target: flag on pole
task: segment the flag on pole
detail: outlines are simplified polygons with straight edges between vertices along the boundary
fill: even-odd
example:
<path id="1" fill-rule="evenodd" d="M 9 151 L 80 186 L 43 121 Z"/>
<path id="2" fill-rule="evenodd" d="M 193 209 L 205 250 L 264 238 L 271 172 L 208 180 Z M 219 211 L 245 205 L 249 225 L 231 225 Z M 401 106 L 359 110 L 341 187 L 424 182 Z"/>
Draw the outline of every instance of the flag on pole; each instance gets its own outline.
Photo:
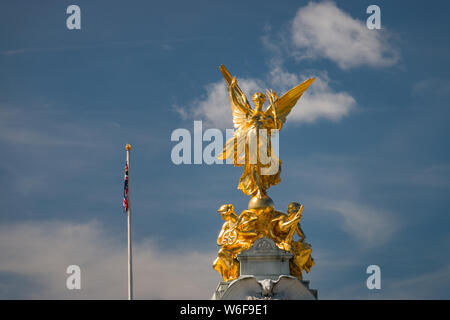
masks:
<path id="1" fill-rule="evenodd" d="M 130 161 L 130 155 L 131 145 L 127 143 L 126 148 L 126 161 L 124 181 L 124 193 L 123 206 L 127 215 L 128 247 L 128 299 L 133 301 L 133 285 L 132 250 L 131 224 L 131 211 L 129 199 L 129 177 L 128 173 Z"/>
<path id="2" fill-rule="evenodd" d="M 128 162 L 125 167 L 124 185 L 124 196 L 123 203 L 124 211 L 127 212 L 129 208 L 128 193 Z"/>

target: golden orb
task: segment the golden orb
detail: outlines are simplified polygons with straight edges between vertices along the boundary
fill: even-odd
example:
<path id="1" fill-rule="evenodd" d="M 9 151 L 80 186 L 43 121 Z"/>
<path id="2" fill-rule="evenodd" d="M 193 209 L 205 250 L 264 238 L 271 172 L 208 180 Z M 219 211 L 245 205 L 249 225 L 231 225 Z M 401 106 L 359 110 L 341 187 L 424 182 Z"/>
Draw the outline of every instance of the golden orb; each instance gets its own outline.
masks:
<path id="1" fill-rule="evenodd" d="M 129 151 L 131 150 L 131 145 L 129 144 L 126 145 L 126 150 Z"/>
<path id="2" fill-rule="evenodd" d="M 266 196 L 262 198 L 259 198 L 255 196 L 253 196 L 249 202 L 248 204 L 248 208 L 251 209 L 261 209 L 270 208 L 274 209 L 275 207 L 273 200 L 270 197 Z"/>

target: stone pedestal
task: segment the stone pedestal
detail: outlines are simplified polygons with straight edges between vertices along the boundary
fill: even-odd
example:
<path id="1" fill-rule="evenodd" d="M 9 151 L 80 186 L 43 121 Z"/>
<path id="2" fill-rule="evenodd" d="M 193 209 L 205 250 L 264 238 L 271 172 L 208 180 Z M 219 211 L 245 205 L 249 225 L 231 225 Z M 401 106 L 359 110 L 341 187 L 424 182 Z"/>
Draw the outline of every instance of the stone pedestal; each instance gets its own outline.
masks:
<path id="1" fill-rule="evenodd" d="M 235 280 L 228 282 L 220 282 L 212 298 L 214 300 L 235 300 L 258 299 L 276 299 L 299 300 L 312 300 L 317 299 L 317 290 L 309 289 L 309 281 L 301 281 L 290 275 L 289 266 L 289 261 L 292 257 L 291 253 L 279 249 L 271 239 L 265 238 L 259 238 L 249 250 L 241 252 L 237 257 L 240 263 L 240 276 Z"/>

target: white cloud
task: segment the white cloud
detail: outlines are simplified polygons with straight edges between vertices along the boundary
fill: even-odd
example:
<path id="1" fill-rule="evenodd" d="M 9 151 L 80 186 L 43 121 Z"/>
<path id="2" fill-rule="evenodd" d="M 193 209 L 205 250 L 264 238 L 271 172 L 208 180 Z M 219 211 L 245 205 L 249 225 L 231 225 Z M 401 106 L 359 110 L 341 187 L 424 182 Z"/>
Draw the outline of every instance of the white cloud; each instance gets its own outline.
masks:
<path id="1" fill-rule="evenodd" d="M 367 65 L 373 67 L 384 67 L 391 66 L 398 62 L 399 58 L 399 52 L 386 40 L 390 37 L 386 30 L 370 30 L 366 27 L 365 22 L 352 18 L 349 14 L 338 8 L 334 2 L 323 2 L 319 3 L 311 2 L 307 5 L 299 9 L 291 24 L 292 42 L 297 51 L 291 52 L 300 59 L 309 58 L 327 58 L 335 62 L 343 69 L 347 69 L 363 65 Z"/>
<path id="2" fill-rule="evenodd" d="M 342 227 L 349 235 L 357 239 L 362 244 L 367 247 L 372 247 L 382 245 L 389 241 L 393 236 L 397 229 L 397 225 L 392 214 L 383 210 L 380 208 L 375 208 L 348 201 L 338 201 L 322 200 L 317 205 L 317 206 L 336 213 L 339 214 L 342 220 Z"/>
<path id="3" fill-rule="evenodd" d="M 79 224 L 64 222 L 41 222 L 37 223 L 24 223 L 4 225 L 0 226 L 0 272 L 6 272 L 31 279 L 38 285 L 34 288 L 26 287 L 14 290 L 21 291 L 24 297 L 32 299 L 126 299 L 127 291 L 127 256 L 125 235 L 120 238 L 105 232 L 98 223 Z M 134 242 L 135 298 L 140 299 L 209 299 L 214 291 L 219 281 L 219 274 L 212 269 L 211 265 L 216 253 L 201 253 L 194 251 L 166 252 L 159 249 L 148 239 Z M 66 267 L 73 264 L 79 265 L 81 269 L 81 290 L 66 290 Z"/>
<path id="4" fill-rule="evenodd" d="M 314 122 L 319 119 L 322 118 L 334 121 L 337 121 L 350 113 L 356 107 L 356 101 L 352 96 L 345 92 L 336 92 L 329 87 L 329 78 L 318 76 L 310 88 L 300 100 L 297 105 L 292 111 L 288 119 L 294 122 Z"/>
<path id="5" fill-rule="evenodd" d="M 301 123 L 309 122 L 310 123 L 322 118 L 330 120 L 337 121 L 349 114 L 356 104 L 355 100 L 352 96 L 345 92 L 336 92 L 329 85 L 330 81 L 327 75 L 321 71 L 316 75 L 316 80 L 296 105 L 289 116 L 287 121 Z M 226 90 L 226 85 L 224 81 L 208 84 L 205 88 L 206 94 L 204 98 L 193 101 L 189 107 L 182 108 L 178 106 L 174 106 L 175 109 L 184 119 L 191 118 L 195 120 L 205 120 L 207 126 L 219 128 L 232 128 L 232 117 L 229 99 Z M 249 100 L 255 91 L 260 91 L 265 92 L 266 87 L 275 89 L 280 96 L 293 87 L 308 78 L 304 75 L 299 75 L 285 71 L 281 66 L 273 65 L 269 71 L 265 81 L 260 81 L 250 78 L 238 79 L 238 83 L 246 95 Z"/>
<path id="6" fill-rule="evenodd" d="M 95 140 L 95 136 L 100 130 L 93 129 L 84 123 L 78 123 L 73 120 L 68 121 L 69 115 L 63 121 L 56 117 L 63 112 L 52 107 L 36 103 L 35 105 L 25 107 L 0 105 L 0 141 L 16 145 L 32 146 L 39 147 L 88 147 L 86 148 L 98 147 L 99 143 Z"/>

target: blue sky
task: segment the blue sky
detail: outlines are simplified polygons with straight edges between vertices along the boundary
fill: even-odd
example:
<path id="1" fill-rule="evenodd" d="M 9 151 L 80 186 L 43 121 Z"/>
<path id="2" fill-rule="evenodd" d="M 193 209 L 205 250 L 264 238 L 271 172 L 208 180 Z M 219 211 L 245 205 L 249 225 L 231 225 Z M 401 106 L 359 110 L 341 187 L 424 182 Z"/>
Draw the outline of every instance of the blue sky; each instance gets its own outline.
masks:
<path id="1" fill-rule="evenodd" d="M 217 252 L 216 237 L 223 223 L 215 210 L 224 203 L 232 203 L 239 212 L 246 208 L 248 198 L 235 188 L 242 170 L 228 165 L 174 165 L 169 157 L 174 144 L 169 137 L 177 127 L 193 131 L 193 120 L 203 120 L 204 127 L 231 128 L 231 115 L 218 65 L 226 64 L 248 95 L 257 89 L 273 88 L 280 94 L 310 75 L 318 80 L 296 106 L 281 133 L 280 154 L 283 161 L 282 183 L 268 190 L 278 209 L 285 210 L 290 201 L 300 201 L 305 207 L 302 226 L 312 247 L 316 265 L 306 277 L 322 299 L 385 299 L 450 298 L 450 237 L 449 228 L 450 154 L 448 150 L 450 108 L 450 55 L 448 5 L 443 0 L 432 4 L 421 1 L 380 1 L 382 30 L 368 30 L 365 26 L 369 1 L 234 1 L 5 1 L 0 4 L 0 183 L 2 189 L 0 217 L 0 298 L 126 298 L 126 220 L 121 208 L 126 143 L 133 144 L 131 178 L 137 298 L 210 298 L 220 278 L 210 266 Z M 81 265 L 82 291 L 65 290 L 65 268 L 71 264 Z M 382 290 L 367 290 L 365 269 L 372 264 L 381 266 Z M 66 29 L 66 8 L 73 3 L 81 7 L 81 30 Z"/>

